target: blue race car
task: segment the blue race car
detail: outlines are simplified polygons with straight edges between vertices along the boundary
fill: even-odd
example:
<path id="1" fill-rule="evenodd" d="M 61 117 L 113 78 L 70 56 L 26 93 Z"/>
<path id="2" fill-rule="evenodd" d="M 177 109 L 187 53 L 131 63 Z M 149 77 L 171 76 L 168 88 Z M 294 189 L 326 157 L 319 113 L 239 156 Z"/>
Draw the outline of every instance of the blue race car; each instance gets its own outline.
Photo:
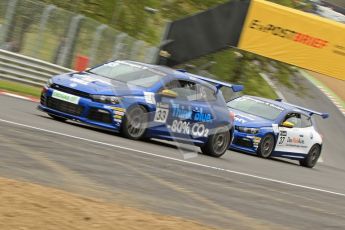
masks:
<path id="1" fill-rule="evenodd" d="M 201 147 L 202 152 L 211 156 L 218 157 L 222 156 L 229 147 L 231 131 L 233 121 L 227 108 L 222 92 L 224 88 L 233 93 L 243 89 L 242 85 L 233 85 L 191 74 L 182 70 L 178 71 L 165 67 L 152 65 L 129 61 L 113 61 L 95 67 L 84 72 L 62 74 L 51 78 L 43 89 L 39 109 L 44 111 L 57 120 L 64 121 L 68 119 L 79 121 L 91 125 L 121 133 L 126 137 L 131 139 L 156 138 L 194 144 Z"/>
<path id="2" fill-rule="evenodd" d="M 261 157 L 265 158 L 274 157 L 281 157 L 300 161 L 300 165 L 311 168 L 315 166 L 321 154 L 322 144 L 322 136 L 315 130 L 312 115 L 318 115 L 324 118 L 328 117 L 328 113 L 321 113 L 277 100 L 272 100 L 250 96 L 243 96 L 232 100 L 227 103 L 228 108 L 235 118 L 234 124 L 235 126 L 233 138 L 229 148 L 243 152 L 256 154 Z"/>

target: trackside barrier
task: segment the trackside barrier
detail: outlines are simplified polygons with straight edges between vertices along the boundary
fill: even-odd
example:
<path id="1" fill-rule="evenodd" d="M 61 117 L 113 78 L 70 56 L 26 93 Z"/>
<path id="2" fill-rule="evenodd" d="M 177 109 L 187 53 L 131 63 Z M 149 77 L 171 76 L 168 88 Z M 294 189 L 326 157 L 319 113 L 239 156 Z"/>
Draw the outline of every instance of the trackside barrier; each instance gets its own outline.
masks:
<path id="1" fill-rule="evenodd" d="M 0 78 L 19 82 L 36 86 L 40 86 L 44 85 L 47 80 L 54 75 L 60 74 L 65 72 L 69 72 L 73 71 L 73 70 L 40 60 L 22 55 L 4 50 L 0 50 Z"/>

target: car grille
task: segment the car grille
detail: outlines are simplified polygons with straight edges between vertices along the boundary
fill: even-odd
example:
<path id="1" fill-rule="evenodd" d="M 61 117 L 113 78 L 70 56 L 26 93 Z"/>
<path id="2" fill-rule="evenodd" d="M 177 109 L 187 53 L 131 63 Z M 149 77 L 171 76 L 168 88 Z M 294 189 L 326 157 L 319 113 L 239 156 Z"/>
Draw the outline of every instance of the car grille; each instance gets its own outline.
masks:
<path id="1" fill-rule="evenodd" d="M 51 87 L 52 88 L 60 91 L 63 92 L 77 96 L 87 98 L 91 98 L 89 93 L 84 92 L 71 88 L 63 86 L 56 84 L 52 84 Z"/>
<path id="2" fill-rule="evenodd" d="M 236 145 L 248 148 L 252 148 L 253 146 L 252 141 L 250 140 L 248 140 L 240 138 L 236 138 L 233 140 L 233 144 Z"/>
<path id="3" fill-rule="evenodd" d="M 92 120 L 105 123 L 112 123 L 112 119 L 111 115 L 108 111 L 94 108 L 91 108 L 89 111 L 88 116 L 87 118 L 91 120 Z"/>
<path id="4" fill-rule="evenodd" d="M 46 103 L 47 107 L 72 115 L 79 116 L 82 114 L 83 110 L 83 106 L 78 105 L 67 102 L 50 97 L 46 98 Z"/>

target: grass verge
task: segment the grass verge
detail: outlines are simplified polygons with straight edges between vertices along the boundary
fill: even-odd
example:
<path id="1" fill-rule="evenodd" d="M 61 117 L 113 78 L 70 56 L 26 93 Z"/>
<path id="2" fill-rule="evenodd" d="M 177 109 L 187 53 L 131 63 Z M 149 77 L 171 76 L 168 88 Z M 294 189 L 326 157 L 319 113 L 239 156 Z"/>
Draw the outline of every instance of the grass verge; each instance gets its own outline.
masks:
<path id="1" fill-rule="evenodd" d="M 15 82 L 4 80 L 0 80 L 0 89 L 6 90 L 7 91 L 14 92 L 19 94 L 31 96 L 35 97 L 39 97 L 41 92 L 41 88 L 39 87 L 31 86 Z"/>

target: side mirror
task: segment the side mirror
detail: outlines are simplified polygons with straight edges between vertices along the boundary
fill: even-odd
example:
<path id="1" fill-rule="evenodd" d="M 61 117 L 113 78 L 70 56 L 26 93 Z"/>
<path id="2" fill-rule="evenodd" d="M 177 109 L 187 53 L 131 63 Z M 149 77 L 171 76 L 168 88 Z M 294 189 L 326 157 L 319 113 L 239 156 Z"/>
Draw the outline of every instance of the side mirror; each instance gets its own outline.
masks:
<path id="1" fill-rule="evenodd" d="M 284 127 L 289 128 L 293 128 L 294 126 L 294 124 L 290 122 L 286 121 L 284 121 L 281 126 Z"/>
<path id="2" fill-rule="evenodd" d="M 163 90 L 158 94 L 165 97 L 176 98 L 178 95 L 175 91 L 167 89 L 165 89 Z"/>

